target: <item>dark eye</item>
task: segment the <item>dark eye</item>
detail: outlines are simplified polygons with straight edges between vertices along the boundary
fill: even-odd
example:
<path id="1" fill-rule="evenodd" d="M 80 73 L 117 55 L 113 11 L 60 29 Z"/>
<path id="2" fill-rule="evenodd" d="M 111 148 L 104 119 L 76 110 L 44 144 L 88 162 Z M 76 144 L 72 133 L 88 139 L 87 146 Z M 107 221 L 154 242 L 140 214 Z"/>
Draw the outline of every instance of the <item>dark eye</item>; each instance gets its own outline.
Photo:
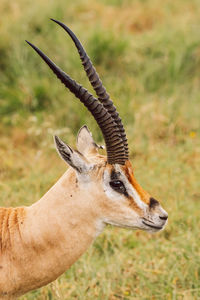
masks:
<path id="1" fill-rule="evenodd" d="M 110 186 L 115 190 L 121 193 L 125 193 L 126 191 L 125 187 L 122 181 L 118 180 L 113 180 L 115 181 L 110 181 Z"/>

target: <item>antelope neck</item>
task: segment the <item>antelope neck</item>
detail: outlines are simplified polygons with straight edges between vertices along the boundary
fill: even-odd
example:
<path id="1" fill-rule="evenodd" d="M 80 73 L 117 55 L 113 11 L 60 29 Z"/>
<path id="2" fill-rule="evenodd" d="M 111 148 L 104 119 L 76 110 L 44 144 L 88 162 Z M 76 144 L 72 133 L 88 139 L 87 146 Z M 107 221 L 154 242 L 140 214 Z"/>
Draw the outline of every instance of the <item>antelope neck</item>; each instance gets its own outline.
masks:
<path id="1" fill-rule="evenodd" d="M 16 248 L 20 246 L 21 252 L 14 251 L 15 255 L 12 259 L 10 266 L 10 270 L 5 282 L 7 288 L 6 293 L 13 289 L 13 286 L 17 287 L 16 296 L 20 296 L 30 290 L 38 288 L 47 284 L 53 281 L 70 267 L 88 248 L 98 234 L 99 229 L 98 222 L 98 217 L 93 210 L 87 206 L 87 202 L 86 195 L 82 194 L 76 182 L 76 177 L 70 168 L 53 187 L 37 202 L 31 206 L 26 208 L 26 216 L 20 230 L 20 234 L 22 238 L 22 244 L 16 245 Z M 3 265 L 0 271 L 0 276 L 6 276 L 3 269 L 7 267 Z M 5 255 L 5 264 L 7 264 L 6 259 L 6 252 Z M 20 274 L 18 271 L 20 268 Z"/>

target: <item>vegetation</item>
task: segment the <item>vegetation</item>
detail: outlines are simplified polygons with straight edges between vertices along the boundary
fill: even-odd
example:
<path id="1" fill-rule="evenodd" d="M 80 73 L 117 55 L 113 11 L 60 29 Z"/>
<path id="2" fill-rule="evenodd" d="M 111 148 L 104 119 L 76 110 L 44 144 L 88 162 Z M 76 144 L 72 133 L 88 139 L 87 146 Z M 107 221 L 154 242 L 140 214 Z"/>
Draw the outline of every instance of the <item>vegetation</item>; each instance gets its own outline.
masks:
<path id="1" fill-rule="evenodd" d="M 199 239 L 200 217 L 200 139 L 199 125 L 200 117 L 200 2 L 196 0 L 160 0 L 79 0 L 70 2 L 45 0 L 36 2 L 24 0 L 13 1 L 1 0 L 0 5 L 1 16 L 0 29 L 0 193 L 0 206 L 29 205 L 37 200 L 49 189 L 65 170 L 66 166 L 59 158 L 54 148 L 52 134 L 59 134 L 69 145 L 75 145 L 75 136 L 80 126 L 86 123 L 92 131 L 96 140 L 101 144 L 102 138 L 96 125 L 86 110 L 60 83 L 41 60 L 23 40 L 28 39 L 39 47 L 70 75 L 91 90 L 72 41 L 58 26 L 48 19 L 52 17 L 66 23 L 80 38 L 96 66 L 123 119 L 129 140 L 130 154 L 135 170 L 136 179 L 156 198 L 160 200 L 169 214 L 169 222 L 165 231 L 152 235 L 139 231 L 134 231 L 108 227 L 77 263 L 54 283 L 24 296 L 20 300 L 72 299 L 127 300 L 137 299 L 144 300 L 151 299 L 159 300 L 200 299 L 200 246 Z"/>

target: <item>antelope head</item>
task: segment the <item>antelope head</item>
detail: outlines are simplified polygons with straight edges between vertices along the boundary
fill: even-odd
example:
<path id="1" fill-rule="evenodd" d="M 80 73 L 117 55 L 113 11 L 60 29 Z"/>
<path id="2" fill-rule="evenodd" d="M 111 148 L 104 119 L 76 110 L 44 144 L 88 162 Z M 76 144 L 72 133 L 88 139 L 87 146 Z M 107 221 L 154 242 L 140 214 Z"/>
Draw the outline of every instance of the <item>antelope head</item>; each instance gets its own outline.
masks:
<path id="1" fill-rule="evenodd" d="M 60 22 L 52 19 L 66 31 L 72 39 L 78 51 L 85 71 L 96 93 L 97 99 L 83 87 L 65 73 L 55 64 L 39 49 L 28 41 L 28 43 L 42 58 L 66 87 L 81 101 L 92 114 L 100 128 L 105 140 L 107 156 L 99 155 L 98 150 L 99 146 L 94 141 L 91 134 L 86 126 L 83 126 L 79 132 L 77 139 L 77 150 L 74 150 L 63 142 L 60 138 L 55 137 L 55 143 L 58 151 L 63 160 L 69 164 L 75 171 L 76 177 L 81 193 L 85 194 L 85 202 L 91 207 L 93 207 L 94 213 L 98 211 L 98 215 L 104 224 L 111 224 L 116 226 L 140 229 L 151 232 L 156 232 L 162 230 L 165 226 L 167 222 L 168 216 L 165 210 L 161 207 L 160 203 L 156 200 L 139 185 L 134 177 L 133 170 L 128 153 L 128 143 L 123 125 L 118 113 L 100 79 L 91 61 L 79 40 L 75 35 L 67 26 Z"/>

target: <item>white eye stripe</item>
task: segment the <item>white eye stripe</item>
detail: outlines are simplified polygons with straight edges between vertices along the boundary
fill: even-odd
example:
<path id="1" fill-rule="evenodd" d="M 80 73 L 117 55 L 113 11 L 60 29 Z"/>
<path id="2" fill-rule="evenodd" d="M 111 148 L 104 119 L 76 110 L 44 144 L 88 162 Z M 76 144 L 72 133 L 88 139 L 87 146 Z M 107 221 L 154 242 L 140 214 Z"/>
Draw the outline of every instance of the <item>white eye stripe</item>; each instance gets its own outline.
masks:
<path id="1" fill-rule="evenodd" d="M 120 165 L 116 165 L 115 170 L 120 173 L 120 179 L 123 183 L 129 196 L 131 196 L 132 197 L 134 202 L 136 203 L 139 208 L 143 209 L 147 208 L 147 204 L 146 204 L 142 201 L 140 196 L 136 190 L 128 180 L 123 171 Z"/>
<path id="2" fill-rule="evenodd" d="M 128 180 L 123 170 L 122 170 L 120 165 L 115 165 L 115 172 L 118 173 L 119 180 L 122 181 L 125 187 L 127 193 L 133 200 L 138 207 L 139 208 L 143 210 L 146 210 L 147 208 L 147 204 L 146 204 L 142 201 L 140 196 L 136 190 Z M 116 201 L 120 201 L 118 200 L 120 199 L 124 200 L 125 198 L 124 194 L 118 193 L 117 191 L 113 190 L 109 183 L 110 182 L 111 174 L 108 170 L 105 170 L 104 175 L 104 180 L 103 187 L 104 185 L 104 190 L 108 197 L 111 198 Z M 117 199 L 116 197 L 117 195 Z"/>

